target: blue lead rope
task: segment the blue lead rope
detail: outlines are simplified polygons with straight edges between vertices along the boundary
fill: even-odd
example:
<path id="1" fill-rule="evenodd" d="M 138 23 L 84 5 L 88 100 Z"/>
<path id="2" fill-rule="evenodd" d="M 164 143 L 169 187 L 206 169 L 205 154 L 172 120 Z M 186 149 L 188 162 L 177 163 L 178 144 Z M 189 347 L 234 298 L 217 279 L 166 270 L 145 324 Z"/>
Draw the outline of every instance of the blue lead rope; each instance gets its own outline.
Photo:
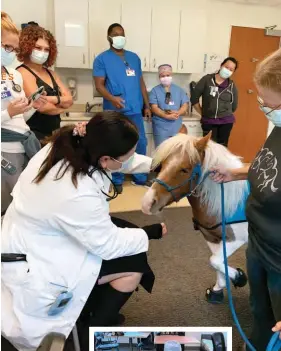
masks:
<path id="1" fill-rule="evenodd" d="M 223 245 L 224 265 L 225 269 L 226 285 L 229 302 L 229 304 L 233 319 L 242 338 L 248 347 L 252 351 L 257 351 L 254 347 L 249 341 L 242 329 L 239 322 L 235 309 L 233 302 L 229 276 L 228 269 L 228 263 L 226 245 L 226 225 L 225 208 L 224 185 L 225 184 L 221 183 L 221 195 L 222 217 L 222 237 Z M 281 351 L 281 341 L 279 337 L 279 332 L 273 333 L 273 335 L 267 347 L 266 351 Z"/>

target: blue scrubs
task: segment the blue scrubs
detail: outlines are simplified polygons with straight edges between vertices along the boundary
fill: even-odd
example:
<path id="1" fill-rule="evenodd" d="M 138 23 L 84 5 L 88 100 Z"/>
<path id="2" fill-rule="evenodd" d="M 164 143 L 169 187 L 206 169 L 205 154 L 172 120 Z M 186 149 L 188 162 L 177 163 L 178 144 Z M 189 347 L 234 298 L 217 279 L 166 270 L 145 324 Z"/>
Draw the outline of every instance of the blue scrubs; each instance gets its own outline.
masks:
<path id="1" fill-rule="evenodd" d="M 189 99 L 187 95 L 184 90 L 180 87 L 174 84 L 170 86 L 171 99 L 169 104 L 166 104 L 165 101 L 166 92 L 164 87 L 160 84 L 152 89 L 150 96 L 150 104 L 156 104 L 160 109 L 165 110 L 170 110 L 175 111 L 179 110 L 184 103 L 188 103 Z M 171 137 L 177 134 L 180 129 L 182 125 L 182 117 L 180 117 L 176 120 L 170 120 L 160 117 L 156 115 L 153 115 L 152 122 L 154 141 L 155 147 L 158 147 L 162 142 Z"/>
<path id="2" fill-rule="evenodd" d="M 120 96 L 125 102 L 125 107 L 121 109 L 114 107 L 111 102 L 105 99 L 103 101 L 103 109 L 117 111 L 123 114 L 133 121 L 137 127 L 139 132 L 139 141 L 137 147 L 136 152 L 145 156 L 146 152 L 147 142 L 145 134 L 142 112 L 143 104 L 143 100 L 140 81 L 142 76 L 141 63 L 140 59 L 135 53 L 128 51 L 124 51 L 124 55 L 125 61 L 112 50 L 110 49 L 100 54 L 94 61 L 93 66 L 93 77 L 105 77 L 105 88 L 114 96 Z M 133 178 L 136 184 L 144 184 L 147 179 L 147 174 L 134 174 Z M 113 183 L 120 186 L 124 181 L 124 174 L 120 173 L 113 173 Z"/>

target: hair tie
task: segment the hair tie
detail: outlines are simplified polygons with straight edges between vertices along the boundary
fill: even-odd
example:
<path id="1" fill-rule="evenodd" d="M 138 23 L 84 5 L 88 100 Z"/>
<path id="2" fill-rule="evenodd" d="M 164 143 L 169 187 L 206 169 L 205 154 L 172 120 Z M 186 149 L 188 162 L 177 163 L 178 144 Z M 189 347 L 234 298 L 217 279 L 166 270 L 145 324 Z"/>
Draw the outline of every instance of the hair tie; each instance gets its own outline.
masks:
<path id="1" fill-rule="evenodd" d="M 73 130 L 73 136 L 77 136 L 84 137 L 86 134 L 86 128 L 87 122 L 80 122 L 76 124 Z"/>

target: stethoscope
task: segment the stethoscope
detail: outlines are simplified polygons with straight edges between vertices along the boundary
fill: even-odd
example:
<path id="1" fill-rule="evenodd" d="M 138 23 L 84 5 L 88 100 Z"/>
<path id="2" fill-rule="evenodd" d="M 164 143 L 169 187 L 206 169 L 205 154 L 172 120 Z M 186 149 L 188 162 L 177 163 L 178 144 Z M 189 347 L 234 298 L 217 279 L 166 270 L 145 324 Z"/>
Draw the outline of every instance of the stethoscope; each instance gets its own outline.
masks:
<path id="1" fill-rule="evenodd" d="M 116 198 L 117 198 L 118 194 L 117 190 L 112 180 L 108 175 L 106 171 L 100 167 L 95 167 L 91 169 L 87 174 L 91 179 L 93 174 L 96 171 L 98 171 L 105 175 L 108 179 L 112 185 L 113 187 L 113 194 L 112 196 L 108 194 L 102 190 L 100 191 L 108 198 L 105 200 L 110 201 Z"/>
<path id="2" fill-rule="evenodd" d="M 15 83 L 14 80 L 11 80 L 13 87 L 12 85 L 12 90 L 18 93 L 19 93 L 23 90 L 22 89 L 20 85 Z M 9 73 L 5 66 L 2 66 L 8 76 L 9 76 Z"/>

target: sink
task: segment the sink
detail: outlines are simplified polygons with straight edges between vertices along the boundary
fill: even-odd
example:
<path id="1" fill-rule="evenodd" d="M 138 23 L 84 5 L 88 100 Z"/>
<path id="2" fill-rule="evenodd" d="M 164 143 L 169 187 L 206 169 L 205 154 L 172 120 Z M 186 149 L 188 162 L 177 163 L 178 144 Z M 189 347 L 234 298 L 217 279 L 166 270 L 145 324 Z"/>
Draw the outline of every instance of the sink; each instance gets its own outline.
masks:
<path id="1" fill-rule="evenodd" d="M 84 119 L 84 118 L 88 119 L 93 117 L 97 114 L 94 112 L 66 112 L 64 115 L 65 118 L 78 119 Z"/>

